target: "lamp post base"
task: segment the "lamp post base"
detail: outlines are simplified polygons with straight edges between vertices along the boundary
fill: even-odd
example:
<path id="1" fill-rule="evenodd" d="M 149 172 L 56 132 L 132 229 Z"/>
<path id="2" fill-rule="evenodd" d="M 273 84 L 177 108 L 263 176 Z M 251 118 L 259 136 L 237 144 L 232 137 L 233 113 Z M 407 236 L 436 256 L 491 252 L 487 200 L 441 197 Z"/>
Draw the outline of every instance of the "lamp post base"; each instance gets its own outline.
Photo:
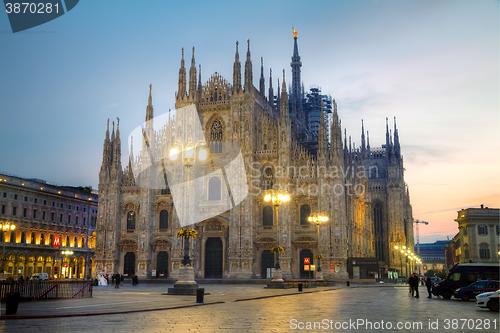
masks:
<path id="1" fill-rule="evenodd" d="M 316 279 L 318 280 L 322 280 L 323 278 L 322 272 L 321 271 L 317 271 L 316 274 Z"/>
<path id="2" fill-rule="evenodd" d="M 194 271 L 193 267 L 185 265 L 181 267 L 179 271 L 179 280 L 175 283 L 173 288 L 168 288 L 168 295 L 196 295 L 197 288 L 199 287 L 197 283 L 194 279 Z"/>
<path id="3" fill-rule="evenodd" d="M 279 270 L 275 270 L 273 273 L 273 278 L 270 283 L 269 282 L 265 288 L 270 289 L 289 289 L 289 287 L 285 282 L 282 277 L 282 273 L 280 268 Z"/>

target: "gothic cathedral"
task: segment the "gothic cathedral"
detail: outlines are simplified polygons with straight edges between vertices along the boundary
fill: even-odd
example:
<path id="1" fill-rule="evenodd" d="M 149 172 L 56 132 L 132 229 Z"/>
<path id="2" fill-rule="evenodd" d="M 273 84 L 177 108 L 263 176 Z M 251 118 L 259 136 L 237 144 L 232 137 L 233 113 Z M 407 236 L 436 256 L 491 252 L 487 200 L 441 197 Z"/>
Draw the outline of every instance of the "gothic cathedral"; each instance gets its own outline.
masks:
<path id="1" fill-rule="evenodd" d="M 198 236 L 190 241 L 189 253 L 196 278 L 268 278 L 276 256 L 270 250 L 278 244 L 285 250 L 279 254 L 283 279 L 310 277 L 305 261 L 320 262 L 323 278 L 348 278 L 347 263 L 349 258 L 377 258 L 380 269 L 376 276 L 382 277 L 390 271 L 399 271 L 400 253 L 394 250 L 395 246 L 413 247 L 413 219 L 395 119 L 393 133 L 386 120 L 386 144 L 372 150 L 362 123 L 361 147 L 356 148 L 342 131 L 336 101 L 315 87 L 306 92 L 301 81 L 301 62 L 298 50 L 297 35 L 294 30 L 294 45 L 291 65 L 292 83 L 287 87 L 284 70 L 281 86 L 278 79 L 277 94 L 273 91 L 271 71 L 266 98 L 264 73 L 262 59 L 259 88 L 254 87 L 250 44 L 248 40 L 243 81 L 237 41 L 231 84 L 216 72 L 203 85 L 201 81 L 201 65 L 198 74 L 193 51 L 188 78 L 186 72 L 183 49 L 175 102 L 175 110 L 195 104 L 211 156 L 215 159 L 225 153 L 218 143 L 228 142 L 239 146 L 245 163 L 249 192 L 245 199 L 229 210 L 189 226 L 198 232 Z M 172 194 L 168 187 L 155 189 L 140 187 L 132 170 L 134 156 L 131 150 L 128 166 L 122 169 L 119 121 L 110 134 L 108 119 L 99 180 L 99 204 L 96 230 L 95 271 L 99 273 L 136 274 L 140 277 L 178 277 L 184 253 L 182 239 L 176 237 L 180 225 Z M 286 188 L 291 200 L 281 205 L 275 216 L 272 204 L 262 200 L 266 191 L 273 188 Z M 201 207 L 221 198 L 214 192 L 221 191 L 220 179 L 211 179 L 208 186 L 213 186 Z M 153 148 L 165 145 L 169 128 L 154 133 L 150 144 Z M 151 85 L 145 121 L 154 120 Z M 330 219 L 318 226 L 308 220 L 315 214 L 324 214 Z"/>

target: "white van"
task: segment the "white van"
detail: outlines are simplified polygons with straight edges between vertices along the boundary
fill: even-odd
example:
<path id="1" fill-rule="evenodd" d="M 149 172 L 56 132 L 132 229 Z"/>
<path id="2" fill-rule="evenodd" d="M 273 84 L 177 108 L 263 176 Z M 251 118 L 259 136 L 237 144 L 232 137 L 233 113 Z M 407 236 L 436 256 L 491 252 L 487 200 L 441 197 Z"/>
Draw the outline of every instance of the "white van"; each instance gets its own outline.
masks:
<path id="1" fill-rule="evenodd" d="M 34 273 L 30 279 L 30 280 L 35 281 L 39 281 L 48 280 L 48 274 L 46 273 Z"/>

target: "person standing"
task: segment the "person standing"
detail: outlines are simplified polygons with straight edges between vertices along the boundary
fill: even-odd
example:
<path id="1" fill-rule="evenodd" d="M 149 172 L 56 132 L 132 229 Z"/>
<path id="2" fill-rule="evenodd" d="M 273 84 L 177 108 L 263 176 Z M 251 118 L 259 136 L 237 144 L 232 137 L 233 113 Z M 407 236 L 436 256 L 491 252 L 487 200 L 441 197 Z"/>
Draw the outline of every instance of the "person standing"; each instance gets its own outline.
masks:
<path id="1" fill-rule="evenodd" d="M 116 285 L 115 283 L 115 288 L 118 288 L 119 290 L 119 287 L 121 279 L 119 278 L 121 278 L 119 273 L 116 273 L 115 277 Z"/>
<path id="2" fill-rule="evenodd" d="M 432 286 L 431 278 L 429 277 L 427 277 L 426 281 L 426 285 L 428 293 L 428 298 L 432 298 L 431 290 Z"/>

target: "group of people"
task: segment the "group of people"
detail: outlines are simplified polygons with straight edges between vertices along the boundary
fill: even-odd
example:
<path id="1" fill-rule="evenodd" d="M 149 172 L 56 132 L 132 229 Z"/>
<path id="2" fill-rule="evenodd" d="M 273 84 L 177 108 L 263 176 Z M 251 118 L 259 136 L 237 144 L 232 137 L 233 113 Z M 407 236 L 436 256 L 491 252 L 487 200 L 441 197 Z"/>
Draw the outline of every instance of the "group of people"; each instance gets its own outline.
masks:
<path id="1" fill-rule="evenodd" d="M 419 298 L 419 292 L 418 288 L 420 281 L 419 277 L 416 273 L 412 273 L 414 274 L 409 278 L 409 282 L 410 290 L 411 297 Z M 432 282 L 430 277 L 427 277 L 425 283 L 427 290 L 428 294 L 428 298 L 432 298 L 431 289 L 432 291 Z"/>
<path id="2" fill-rule="evenodd" d="M 107 274 L 96 274 L 95 283 L 96 287 L 98 285 L 108 285 L 109 283 L 109 275 Z M 123 276 L 118 273 L 111 275 L 112 284 L 115 284 L 115 288 L 119 289 L 121 282 L 123 282 Z M 135 286 L 139 283 L 137 275 L 133 275 L 132 278 L 132 285 Z"/>

